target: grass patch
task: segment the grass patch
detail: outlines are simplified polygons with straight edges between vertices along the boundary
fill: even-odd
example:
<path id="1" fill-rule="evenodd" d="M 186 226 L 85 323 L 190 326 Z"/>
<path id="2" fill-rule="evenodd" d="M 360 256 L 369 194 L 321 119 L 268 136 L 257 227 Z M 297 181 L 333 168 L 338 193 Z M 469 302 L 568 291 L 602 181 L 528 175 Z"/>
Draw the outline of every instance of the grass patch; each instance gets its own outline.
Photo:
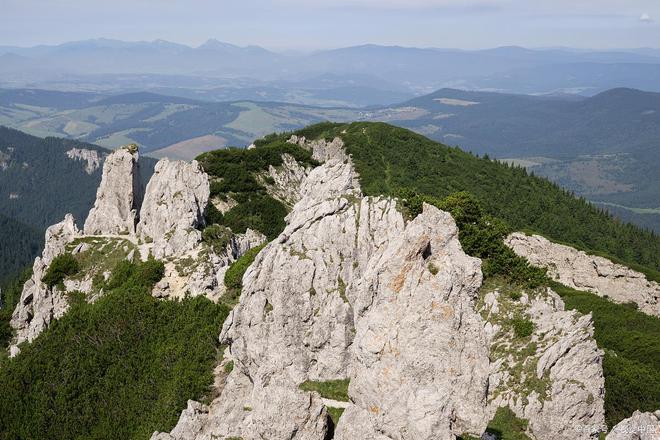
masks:
<path id="1" fill-rule="evenodd" d="M 326 407 L 326 409 L 328 413 L 333 424 L 333 427 L 336 427 L 338 423 L 340 418 L 344 411 L 344 408 Z"/>
<path id="2" fill-rule="evenodd" d="M 307 381 L 300 384 L 299 388 L 304 391 L 317 392 L 324 398 L 340 401 L 349 402 L 348 390 L 350 379 L 341 379 L 339 380 L 334 380 L 319 382 L 321 381 Z"/>

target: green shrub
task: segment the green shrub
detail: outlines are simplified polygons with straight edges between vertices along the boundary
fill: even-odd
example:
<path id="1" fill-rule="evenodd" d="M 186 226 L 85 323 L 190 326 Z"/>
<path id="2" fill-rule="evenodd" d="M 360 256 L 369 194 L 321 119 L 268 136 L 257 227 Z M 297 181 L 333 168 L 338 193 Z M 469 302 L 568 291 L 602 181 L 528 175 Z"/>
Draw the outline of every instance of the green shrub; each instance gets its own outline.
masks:
<path id="1" fill-rule="evenodd" d="M 254 261 L 258 253 L 263 249 L 264 245 L 250 249 L 249 251 L 248 251 L 231 265 L 225 273 L 224 279 L 224 283 L 227 289 L 226 299 L 230 304 L 237 301 L 242 288 L 242 278 L 249 267 Z"/>
<path id="2" fill-rule="evenodd" d="M 56 285 L 61 284 L 65 278 L 77 274 L 80 268 L 78 261 L 69 253 L 64 253 L 55 257 L 50 264 L 46 273 L 42 278 L 42 282 L 51 288 Z"/>
<path id="3" fill-rule="evenodd" d="M 284 229 L 286 225 L 284 219 L 288 212 L 287 208 L 280 202 L 267 195 L 254 194 L 224 214 L 223 225 L 228 227 L 235 233 L 244 233 L 248 228 L 259 231 L 268 237 L 269 241 L 275 239 Z"/>
<path id="4" fill-rule="evenodd" d="M 498 408 L 494 417 L 489 424 L 486 431 L 497 436 L 501 440 L 531 440 L 525 433 L 529 423 L 526 420 L 518 418 L 510 408 L 505 407 Z"/>
<path id="5" fill-rule="evenodd" d="M 224 215 L 217 209 L 213 203 L 208 203 L 206 212 L 205 216 L 205 220 L 207 225 L 222 224 L 224 219 Z"/>
<path id="6" fill-rule="evenodd" d="M 224 252 L 231 241 L 232 235 L 232 231 L 226 227 L 216 224 L 208 226 L 202 231 L 202 240 L 212 248 L 214 252 L 218 254 Z"/>
<path id="7" fill-rule="evenodd" d="M 217 335 L 229 309 L 201 297 L 179 301 L 159 301 L 149 294 L 160 270 L 159 265 L 152 261 L 139 264 L 131 270 L 122 265 L 121 272 L 130 276 L 114 290 L 108 292 L 94 303 L 74 301 L 68 313 L 55 322 L 30 344 L 24 346 L 20 355 L 5 364 L 0 371 L 0 387 L 3 397 L 0 401 L 0 438 L 45 440 L 72 439 L 148 439 L 154 431 L 168 431 L 172 429 L 189 399 L 199 399 L 205 395 L 213 381 L 213 370 L 219 347 Z"/>
<path id="8" fill-rule="evenodd" d="M 513 327 L 515 336 L 521 338 L 523 338 L 531 336 L 534 330 L 535 326 L 531 320 L 520 317 L 516 317 L 511 322 Z"/>
<path id="9" fill-rule="evenodd" d="M 104 285 L 104 289 L 109 290 L 120 288 L 130 289 L 137 288 L 141 289 L 151 287 L 162 278 L 164 274 L 164 265 L 161 261 L 151 258 L 145 262 L 133 263 L 126 260 L 120 261 L 111 272 L 110 277 Z"/>

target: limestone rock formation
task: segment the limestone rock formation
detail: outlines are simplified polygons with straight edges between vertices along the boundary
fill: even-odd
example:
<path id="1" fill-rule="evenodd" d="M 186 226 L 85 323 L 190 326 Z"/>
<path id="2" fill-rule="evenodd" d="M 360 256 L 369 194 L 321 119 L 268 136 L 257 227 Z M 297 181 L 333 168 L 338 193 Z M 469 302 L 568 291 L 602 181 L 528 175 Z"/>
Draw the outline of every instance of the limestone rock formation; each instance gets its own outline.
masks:
<path id="1" fill-rule="evenodd" d="M 163 279 L 157 283 L 152 292 L 155 297 L 173 299 L 188 296 L 204 296 L 213 301 L 218 301 L 225 294 L 224 275 L 229 266 L 249 250 L 263 244 L 267 241 L 266 236 L 256 231 L 249 229 L 243 234 L 232 235 L 223 251 L 217 252 L 203 244 L 197 245 L 194 249 L 172 259 L 168 259 L 165 264 L 165 273 Z"/>
<path id="2" fill-rule="evenodd" d="M 73 160 L 78 160 L 86 163 L 84 168 L 86 173 L 91 175 L 93 173 L 100 167 L 103 159 L 97 150 L 84 149 L 76 148 L 72 148 L 66 152 L 67 157 Z"/>
<path id="3" fill-rule="evenodd" d="M 300 191 L 302 183 L 309 173 L 309 169 L 302 166 L 289 153 L 282 155 L 283 164 L 279 167 L 269 166 L 268 172 L 261 176 L 260 183 L 265 186 L 269 194 L 286 205 L 291 207 L 302 198 Z"/>
<path id="4" fill-rule="evenodd" d="M 636 303 L 641 311 L 650 315 L 660 316 L 660 284 L 646 279 L 645 275 L 629 268 L 615 263 L 605 258 L 586 254 L 571 247 L 551 242 L 543 237 L 536 235 L 530 236 L 520 233 L 513 233 L 506 240 L 507 245 L 513 249 L 517 254 L 526 258 L 531 264 L 547 268 L 549 274 L 560 282 L 572 288 L 589 291 L 600 296 L 607 296 L 614 301 L 621 303 L 632 302 Z"/>
<path id="5" fill-rule="evenodd" d="M 311 171 L 300 188 L 301 199 L 287 218 L 287 229 L 261 251 L 244 276 L 241 299 L 223 326 L 220 340 L 231 345 L 228 353 L 235 367 L 225 382 L 222 394 L 206 409 L 193 415 L 187 410 L 171 434 L 157 434 L 152 438 L 184 440 L 239 437 L 245 439 L 326 439 L 328 425 L 324 402 L 317 394 L 299 390 L 302 381 L 323 381 L 355 377 L 359 386 L 350 388 L 358 398 L 355 405 L 347 404 L 346 417 L 356 414 L 359 422 L 346 428 L 370 432 L 381 423 L 393 429 L 416 427 L 404 438 L 413 438 L 417 432 L 428 433 L 437 426 L 447 433 L 461 434 L 464 428 L 480 433 L 485 428 L 488 355 L 481 319 L 471 304 L 481 279 L 478 261 L 461 252 L 456 228 L 450 216 L 428 206 L 425 214 L 407 228 L 394 200 L 362 197 L 351 161 L 332 159 Z M 369 328 L 380 324 L 407 361 L 391 376 L 384 375 L 378 384 L 376 397 L 383 400 L 379 415 L 363 416 L 369 396 L 362 395 L 372 385 L 366 378 L 367 361 L 351 351 L 357 328 L 362 330 L 363 351 L 371 347 Z M 426 365 L 415 365 L 412 342 L 414 338 L 424 339 L 433 350 L 445 343 L 464 349 L 444 360 L 425 357 Z M 410 265 L 399 288 L 401 307 L 385 310 L 396 295 L 392 289 L 378 287 Z M 395 397 L 411 399 L 404 412 L 398 412 L 387 393 L 395 390 L 399 379 L 411 386 Z M 383 350 L 378 365 L 384 371 L 394 365 L 394 351 Z M 385 275 L 379 271 L 387 251 L 392 260 Z M 420 321 L 408 331 L 408 313 Z M 436 276 L 431 273 L 431 261 L 440 268 Z M 343 432 L 344 438 L 369 438 L 351 436 L 351 430 Z M 424 409 L 414 408 L 417 403 L 425 403 Z M 425 423 L 414 421 L 419 415 Z M 371 307 L 380 307 L 371 314 Z"/>
<path id="6" fill-rule="evenodd" d="M 391 241 L 383 253 L 370 259 L 363 277 L 353 286 L 356 332 L 353 347 L 354 364 L 349 393 L 354 405 L 349 405 L 336 430 L 335 439 L 339 440 L 388 438 L 405 440 L 449 439 L 467 432 L 482 433 L 487 423 L 486 402 L 488 383 L 488 352 L 481 317 L 476 313 L 473 303 L 482 279 L 479 260 L 465 255 L 458 241 L 458 230 L 450 215 L 426 204 L 423 213 L 407 225 L 404 231 Z"/>
<path id="7" fill-rule="evenodd" d="M 605 428 L 604 415 L 604 382 L 602 366 L 603 353 L 597 346 L 593 336 L 594 330 L 590 315 L 580 316 L 576 311 L 565 311 L 563 301 L 553 290 L 525 292 L 518 300 L 496 289 L 483 294 L 481 314 L 487 322 L 486 328 L 491 348 L 491 366 L 489 398 L 493 416 L 498 406 L 509 406 L 519 417 L 529 421 L 531 434 L 538 440 L 584 440 L 598 438 L 598 432 Z M 535 328 L 529 337 L 516 337 L 510 323 L 517 318 L 529 319 Z"/>
<path id="8" fill-rule="evenodd" d="M 622 421 L 616 425 L 606 437 L 607 440 L 657 440 L 660 436 L 660 410 L 653 413 L 648 412 L 644 413 L 637 411 L 629 418 Z"/>
<path id="9" fill-rule="evenodd" d="M 331 160 L 343 162 L 347 161 L 349 158 L 344 149 L 344 143 L 341 138 L 337 137 L 330 141 L 323 139 L 309 141 L 303 136 L 292 135 L 290 139 L 286 142 L 293 144 L 298 145 L 312 152 L 312 158 L 320 162 L 325 162 Z"/>
<path id="10" fill-rule="evenodd" d="M 194 249 L 201 239 L 200 229 L 204 226 L 204 214 L 210 193 L 208 177 L 201 168 L 197 161 L 187 162 L 162 159 L 156 165 L 154 173 L 147 186 L 144 199 L 140 213 L 140 221 L 137 228 L 138 235 L 143 241 L 153 242 L 152 253 L 157 258 L 163 258 L 179 254 Z"/>
<path id="11" fill-rule="evenodd" d="M 130 145 L 116 150 L 107 157 L 104 164 L 102 179 L 98 189 L 95 203 L 86 220 L 84 227 L 85 235 L 133 235 L 138 218 L 137 212 L 142 201 L 142 191 L 140 183 L 137 146 Z"/>
<path id="12" fill-rule="evenodd" d="M 56 286 L 50 288 L 41 281 L 53 259 L 64 251 L 66 245 L 80 235 L 79 231 L 71 214 L 67 214 L 63 221 L 48 228 L 45 235 L 45 246 L 41 257 L 37 257 L 33 265 L 33 273 L 31 277 L 24 285 L 20 299 L 12 316 L 11 325 L 16 332 L 16 338 L 14 342 L 14 346 L 9 349 L 13 356 L 18 353 L 17 345 L 26 341 L 31 341 L 49 325 L 51 321 L 63 315 L 68 308 L 68 304 L 63 292 Z"/>

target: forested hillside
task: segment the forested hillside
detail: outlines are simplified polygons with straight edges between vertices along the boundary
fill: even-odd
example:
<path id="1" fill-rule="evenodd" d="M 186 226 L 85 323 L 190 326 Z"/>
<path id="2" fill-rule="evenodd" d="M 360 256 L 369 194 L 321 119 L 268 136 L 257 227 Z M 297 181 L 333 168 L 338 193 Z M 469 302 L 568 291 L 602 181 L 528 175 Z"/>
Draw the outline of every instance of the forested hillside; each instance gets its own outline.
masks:
<path id="1" fill-rule="evenodd" d="M 81 226 L 94 200 L 101 175 L 102 160 L 108 150 L 94 145 L 67 139 L 50 137 L 44 139 L 32 136 L 16 130 L 0 126 L 0 215 L 0 221 L 5 225 L 0 232 L 0 279 L 15 273 L 21 268 L 31 263 L 42 243 L 45 229 L 63 218 L 66 213 L 72 213 Z M 74 148 L 96 153 L 99 161 L 95 166 L 80 158 L 72 158 L 66 153 Z M 155 159 L 141 158 L 142 178 L 145 182 L 153 172 Z"/>
<path id="2" fill-rule="evenodd" d="M 30 265 L 35 255 L 37 255 L 42 245 L 43 238 L 37 230 L 24 224 L 0 214 L 0 288 L 3 288 L 3 282 L 15 275 L 24 267 Z"/>
<path id="3" fill-rule="evenodd" d="M 514 229 L 534 231 L 560 242 L 564 242 L 584 250 L 615 256 L 630 265 L 642 265 L 657 271 L 660 267 L 660 237 L 635 226 L 614 221 L 610 215 L 545 179 L 529 175 L 525 169 L 474 156 L 457 148 L 450 148 L 407 130 L 381 123 L 324 124 L 312 126 L 296 133 L 312 138 L 340 136 L 344 141 L 360 175 L 363 189 L 368 195 L 399 194 L 404 189 L 441 198 L 458 191 L 467 191 L 476 196 L 487 212 L 504 220 Z"/>

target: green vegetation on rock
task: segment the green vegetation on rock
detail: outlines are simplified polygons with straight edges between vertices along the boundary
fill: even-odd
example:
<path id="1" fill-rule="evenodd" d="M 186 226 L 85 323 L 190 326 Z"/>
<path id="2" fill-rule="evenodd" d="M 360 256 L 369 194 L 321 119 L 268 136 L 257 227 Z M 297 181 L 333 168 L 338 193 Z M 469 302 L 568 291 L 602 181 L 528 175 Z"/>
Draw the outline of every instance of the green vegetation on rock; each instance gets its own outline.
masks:
<path id="1" fill-rule="evenodd" d="M 205 153 L 196 158 L 211 178 L 211 196 L 223 199 L 229 196 L 239 203 L 223 215 L 214 206 L 207 214 L 207 223 L 227 226 L 235 233 L 244 233 L 248 228 L 262 232 L 272 241 L 285 227 L 284 218 L 288 212 L 286 206 L 269 195 L 266 190 L 257 180 L 256 175 L 268 170 L 270 166 L 277 167 L 282 165 L 282 154 L 289 154 L 301 163 L 314 166 L 318 163 L 311 158 L 311 153 L 298 146 L 286 143 L 282 137 L 266 145 L 262 141 L 258 149 L 239 149 L 233 148 Z"/>
<path id="2" fill-rule="evenodd" d="M 69 253 L 64 253 L 57 256 L 53 259 L 41 281 L 49 287 L 52 287 L 61 283 L 69 276 L 77 274 L 80 270 L 80 265 L 76 259 Z"/>
<path id="3" fill-rule="evenodd" d="M 4 390 L 0 403 L 0 439 L 148 439 L 154 431 L 169 431 L 175 424 L 188 399 L 199 399 L 207 393 L 213 381 L 213 370 L 219 347 L 217 335 L 229 309 L 201 297 L 179 301 L 160 301 L 150 295 L 151 286 L 162 273 L 162 263 L 152 261 L 144 263 L 121 263 L 108 284 L 114 288 L 95 302 L 73 301 L 67 315 L 56 321 L 30 344 L 23 345 L 21 355 L 5 362 L 0 370 L 0 389 Z"/>
<path id="4" fill-rule="evenodd" d="M 582 250 L 593 251 L 615 256 L 628 264 L 639 264 L 655 270 L 660 270 L 660 237 L 632 225 L 616 222 L 609 215 L 547 180 L 530 175 L 525 169 L 474 156 L 459 149 L 445 146 L 410 131 L 382 123 L 362 123 L 340 124 L 323 123 L 295 132 L 310 139 L 321 137 L 328 139 L 338 136 L 342 138 L 359 174 L 363 191 L 367 195 L 399 195 L 403 189 L 440 199 L 457 192 L 466 191 L 475 196 L 487 214 L 502 219 L 514 230 L 526 229 L 540 233 L 556 241 L 565 242 Z"/>
<path id="5" fill-rule="evenodd" d="M 574 309 L 582 313 L 592 313 L 595 330 L 595 338 L 599 347 L 605 350 L 603 365 L 606 391 L 605 396 L 605 412 L 607 425 L 611 427 L 620 421 L 631 416 L 635 410 L 654 411 L 660 408 L 660 335 L 660 319 L 638 311 L 635 306 L 627 304 L 617 304 L 591 293 L 575 290 L 557 283 L 552 283 L 552 287 L 562 298 L 568 309 Z"/>
<path id="6" fill-rule="evenodd" d="M 338 379 L 340 380 L 318 381 L 306 381 L 299 385 L 300 389 L 304 391 L 317 392 L 323 397 L 329 399 L 346 402 L 349 401 L 348 388 L 350 383 L 350 379 Z"/>
<path id="7" fill-rule="evenodd" d="M 242 287 L 242 278 L 249 267 L 254 261 L 258 253 L 262 250 L 265 245 L 262 245 L 249 250 L 229 267 L 225 273 L 224 279 L 224 283 L 227 289 L 226 293 L 223 297 L 223 301 L 232 306 L 239 300 Z"/>

